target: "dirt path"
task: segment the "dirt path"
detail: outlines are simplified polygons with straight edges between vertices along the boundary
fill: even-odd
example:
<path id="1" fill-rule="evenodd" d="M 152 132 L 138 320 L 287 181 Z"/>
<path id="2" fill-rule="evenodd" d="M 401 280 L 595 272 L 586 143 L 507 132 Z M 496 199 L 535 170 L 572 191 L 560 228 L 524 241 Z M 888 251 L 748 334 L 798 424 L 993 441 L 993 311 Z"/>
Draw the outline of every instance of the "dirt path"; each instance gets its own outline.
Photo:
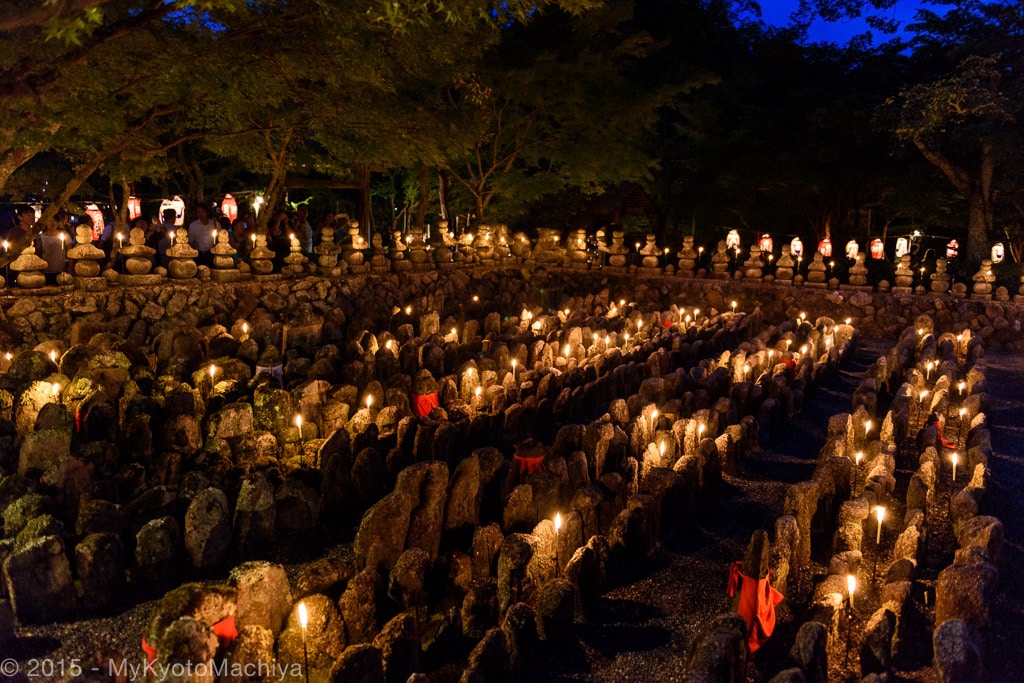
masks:
<path id="1" fill-rule="evenodd" d="M 698 520 L 672 534 L 644 567 L 637 568 L 635 577 L 607 594 L 602 601 L 602 623 L 582 626 L 580 647 L 551 660 L 537 663 L 546 680 L 631 681 L 673 681 L 681 679 L 687 646 L 704 623 L 730 607 L 726 589 L 728 563 L 741 558 L 752 532 L 758 528 L 771 532 L 776 518 L 781 514 L 788 485 L 808 479 L 826 436 L 829 416 L 850 410 L 852 392 L 869 364 L 889 347 L 887 342 L 871 340 L 861 345 L 839 368 L 839 372 L 808 393 L 801 413 L 742 465 L 736 477 L 726 476 L 720 490 Z M 765 647 L 754 660 L 769 677 L 781 669 L 797 625 L 783 602 L 776 636 L 785 649 Z"/>

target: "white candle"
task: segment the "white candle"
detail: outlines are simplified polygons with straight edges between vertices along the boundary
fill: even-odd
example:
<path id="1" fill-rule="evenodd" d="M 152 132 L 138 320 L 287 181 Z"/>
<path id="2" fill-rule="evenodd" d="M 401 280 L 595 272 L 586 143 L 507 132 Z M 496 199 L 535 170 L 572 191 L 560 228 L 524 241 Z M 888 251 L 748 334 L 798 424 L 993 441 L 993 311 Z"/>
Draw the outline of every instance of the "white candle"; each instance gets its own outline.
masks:
<path id="1" fill-rule="evenodd" d="M 875 507 L 877 522 L 876 541 L 876 545 L 880 545 L 880 540 L 882 524 L 884 520 L 886 509 L 881 506 Z"/>
<path id="2" fill-rule="evenodd" d="M 850 606 L 851 612 L 854 608 L 854 595 L 856 591 L 857 587 L 857 578 L 853 575 L 847 575 L 847 584 L 850 602 Z"/>
<path id="3" fill-rule="evenodd" d="M 958 455 L 955 451 L 951 456 L 953 469 L 952 480 L 955 484 L 956 480 L 958 461 Z"/>

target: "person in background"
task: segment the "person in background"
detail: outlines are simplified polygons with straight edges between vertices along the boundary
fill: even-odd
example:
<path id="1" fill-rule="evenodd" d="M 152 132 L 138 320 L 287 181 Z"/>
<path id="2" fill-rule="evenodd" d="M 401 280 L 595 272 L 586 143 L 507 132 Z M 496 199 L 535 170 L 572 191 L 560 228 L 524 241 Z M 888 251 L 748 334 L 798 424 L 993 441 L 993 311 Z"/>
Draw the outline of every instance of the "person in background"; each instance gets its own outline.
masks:
<path id="1" fill-rule="evenodd" d="M 294 231 L 301 245 L 302 252 L 308 255 L 312 254 L 313 244 L 313 231 L 310 223 L 308 219 L 309 209 L 308 204 L 300 204 L 297 209 L 294 221 Z"/>
<path id="2" fill-rule="evenodd" d="M 171 244 L 171 234 L 175 232 L 176 228 L 175 222 L 177 214 L 174 208 L 168 208 L 163 210 L 162 215 L 162 220 L 159 225 L 157 230 L 151 234 L 147 241 L 147 245 L 157 250 L 160 265 L 166 268 L 169 262 L 166 253 Z"/>
<path id="3" fill-rule="evenodd" d="M 214 244 L 214 230 L 221 229 L 218 222 L 210 218 L 208 208 L 204 205 L 199 205 L 196 210 L 197 219 L 188 225 L 189 244 L 200 253 L 197 261 L 197 265 L 211 265 L 210 250 Z"/>
<path id="4" fill-rule="evenodd" d="M 44 271 L 47 284 L 52 285 L 57 284 L 57 276 L 66 270 L 67 262 L 66 252 L 68 238 L 67 234 L 60 230 L 57 223 L 49 220 L 44 231 L 37 235 L 35 243 L 37 255 L 48 263 Z"/>
<path id="5" fill-rule="evenodd" d="M 229 244 L 237 250 L 238 259 L 243 261 L 248 259 L 252 246 L 251 236 L 253 232 L 243 218 L 238 218 L 232 223 Z"/>
<path id="6" fill-rule="evenodd" d="M 32 229 L 35 222 L 35 210 L 30 206 L 20 206 L 17 210 L 17 222 L 8 232 L 5 238 L 11 245 L 23 237 L 32 233 Z"/>

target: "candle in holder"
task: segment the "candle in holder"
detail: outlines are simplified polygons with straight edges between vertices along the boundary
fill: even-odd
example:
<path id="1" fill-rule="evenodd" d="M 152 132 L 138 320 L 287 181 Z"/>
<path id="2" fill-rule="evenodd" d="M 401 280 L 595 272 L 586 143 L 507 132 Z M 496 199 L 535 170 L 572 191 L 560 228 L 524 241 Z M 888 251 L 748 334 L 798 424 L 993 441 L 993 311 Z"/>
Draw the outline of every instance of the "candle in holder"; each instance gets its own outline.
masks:
<path id="1" fill-rule="evenodd" d="M 737 308 L 738 302 L 734 300 L 733 300 L 730 305 L 733 313 L 735 314 Z"/>
<path id="2" fill-rule="evenodd" d="M 657 408 L 654 408 L 651 413 L 651 426 L 652 430 L 656 429 L 658 417 L 659 417 L 659 412 Z"/>
<path id="3" fill-rule="evenodd" d="M 517 382 L 516 370 L 517 372 L 517 359 L 513 358 L 511 361 L 511 365 L 513 377 L 513 382 Z"/>
<path id="4" fill-rule="evenodd" d="M 857 580 L 855 576 L 851 574 L 852 575 L 847 575 L 847 585 L 850 603 L 851 612 L 854 608 L 854 595 L 856 591 L 857 587 Z"/>
<path id="5" fill-rule="evenodd" d="M 962 399 L 963 397 L 964 391 L 966 387 L 966 382 L 961 380 L 958 384 L 958 397 Z"/>
<path id="6" fill-rule="evenodd" d="M 51 362 L 55 364 L 57 363 L 57 353 L 54 349 L 49 352 L 49 357 Z"/>
<path id="7" fill-rule="evenodd" d="M 295 417 L 295 424 L 299 434 L 299 439 L 301 444 L 302 438 L 302 427 L 303 419 L 301 414 L 297 414 Z"/>
<path id="8" fill-rule="evenodd" d="M 872 421 L 868 419 L 865 423 L 865 442 L 867 441 L 868 437 L 869 434 L 872 427 Z"/>
<path id="9" fill-rule="evenodd" d="M 958 462 L 958 453 L 954 452 L 951 457 L 952 465 L 952 480 L 955 484 L 956 480 Z"/>
<path id="10" fill-rule="evenodd" d="M 119 244 L 119 250 L 124 247 L 123 246 L 123 233 L 119 232 L 117 233 L 117 237 Z"/>
<path id="11" fill-rule="evenodd" d="M 53 383 L 51 386 L 51 395 L 56 403 L 58 401 L 61 388 L 59 383 Z"/>
<path id="12" fill-rule="evenodd" d="M 882 506 L 877 506 L 875 509 L 877 522 L 876 539 L 876 545 L 880 545 L 880 540 L 881 534 L 882 524 L 885 518 L 886 508 Z"/>
<path id="13" fill-rule="evenodd" d="M 926 381 L 930 379 L 930 373 L 933 369 L 934 365 L 933 361 L 929 360 L 926 366 Z"/>

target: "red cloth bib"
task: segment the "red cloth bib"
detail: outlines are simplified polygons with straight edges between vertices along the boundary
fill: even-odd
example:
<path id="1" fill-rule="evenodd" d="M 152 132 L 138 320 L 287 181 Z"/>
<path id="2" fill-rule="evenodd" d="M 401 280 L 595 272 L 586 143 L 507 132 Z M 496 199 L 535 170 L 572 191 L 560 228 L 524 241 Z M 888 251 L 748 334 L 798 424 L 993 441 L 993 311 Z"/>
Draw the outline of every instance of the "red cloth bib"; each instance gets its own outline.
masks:
<path id="1" fill-rule="evenodd" d="M 734 596 L 737 588 L 741 591 L 737 613 L 744 618 L 747 626 L 749 652 L 753 653 L 762 646 L 772 634 L 776 622 L 775 608 L 782 600 L 784 596 L 770 585 L 769 576 L 757 581 L 740 573 L 741 562 L 735 562 L 730 565 L 728 592 L 730 597 Z"/>
<path id="2" fill-rule="evenodd" d="M 517 454 L 513 456 L 519 465 L 519 474 L 521 478 L 533 473 L 541 471 L 545 457 L 544 456 L 536 457 L 524 457 Z"/>
<path id="3" fill-rule="evenodd" d="M 433 408 L 439 407 L 438 392 L 435 391 L 429 394 L 421 395 L 412 394 L 412 409 L 415 415 L 421 417 L 427 416 Z"/>

